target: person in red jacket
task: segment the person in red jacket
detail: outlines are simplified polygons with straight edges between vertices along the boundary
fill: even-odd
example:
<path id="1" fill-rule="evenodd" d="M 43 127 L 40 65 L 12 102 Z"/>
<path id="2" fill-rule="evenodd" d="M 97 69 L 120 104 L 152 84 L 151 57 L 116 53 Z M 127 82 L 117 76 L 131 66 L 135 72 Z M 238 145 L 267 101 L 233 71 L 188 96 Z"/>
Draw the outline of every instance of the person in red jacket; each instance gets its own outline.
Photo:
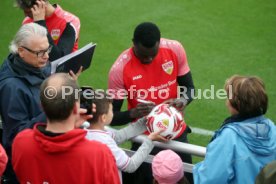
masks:
<path id="1" fill-rule="evenodd" d="M 6 153 L 4 149 L 0 143 L 0 178 L 3 174 L 3 173 L 5 170 L 8 160 L 7 154 Z"/>
<path id="2" fill-rule="evenodd" d="M 55 4 L 52 5 L 48 0 L 16 0 L 17 6 L 24 11 L 25 17 L 23 24 L 34 22 L 48 29 L 48 38 L 49 42 L 53 47 L 52 51 L 49 56 L 50 56 L 49 60 L 52 61 L 70 53 L 78 49 L 78 45 L 80 28 L 80 21 L 78 17 L 71 13 L 62 9 L 59 5 Z"/>
<path id="3" fill-rule="evenodd" d="M 85 138 L 87 132 L 82 129 L 75 129 L 86 120 L 93 117 L 90 115 L 83 115 L 87 111 L 80 108 L 79 96 L 74 93 L 79 90 L 75 80 L 73 80 L 68 74 L 62 73 L 52 75 L 42 83 L 41 88 L 40 98 L 42 106 L 47 117 L 47 124 L 36 124 L 34 129 L 27 129 L 18 134 L 14 140 L 12 147 L 12 164 L 17 177 L 20 183 L 54 183 L 63 184 L 72 183 L 111 184 L 109 183 L 119 184 L 120 182 L 117 169 L 114 158 L 110 150 L 102 143 L 94 141 L 90 141 Z M 69 93 L 63 89 L 69 89 L 73 92 Z"/>

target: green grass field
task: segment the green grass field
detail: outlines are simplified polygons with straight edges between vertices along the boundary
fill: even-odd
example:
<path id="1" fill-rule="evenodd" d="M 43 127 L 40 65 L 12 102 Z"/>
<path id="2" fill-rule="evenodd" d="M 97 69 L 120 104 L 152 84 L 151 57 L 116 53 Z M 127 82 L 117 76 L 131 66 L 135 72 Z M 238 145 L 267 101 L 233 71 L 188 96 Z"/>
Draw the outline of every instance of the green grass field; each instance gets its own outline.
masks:
<path id="1" fill-rule="evenodd" d="M 251 75 L 256 75 L 264 79 L 269 97 L 269 109 L 267 116 L 276 122 L 276 88 L 275 84 L 276 64 L 276 1 L 272 0 L 263 1 L 257 0 L 223 0 L 149 0 L 129 1 L 125 0 L 109 1 L 69 0 L 65 1 L 57 0 L 52 2 L 61 4 L 64 9 L 69 10 L 80 17 L 82 23 L 80 41 L 80 47 L 89 42 L 94 42 L 98 44 L 91 68 L 83 73 L 80 78 L 80 84 L 106 89 L 107 83 L 108 71 L 119 54 L 125 49 L 131 46 L 132 33 L 136 25 L 143 21 L 152 21 L 158 24 L 164 37 L 178 40 L 185 46 L 196 89 L 210 89 L 213 84 L 216 90 L 222 88 L 226 79 L 234 74 Z M 215 100 L 200 99 L 193 101 L 186 110 L 185 120 L 189 125 L 210 130 L 216 130 L 228 115 L 224 100 L 215 99 Z M 8 54 L 8 44 L 20 26 L 24 14 L 19 9 L 13 8 L 11 0 L 4 0 L 1 4 L 0 18 L 1 30 L 0 58 L 1 62 Z M 190 134 L 190 143 L 206 146 L 210 138 L 200 135 Z"/>

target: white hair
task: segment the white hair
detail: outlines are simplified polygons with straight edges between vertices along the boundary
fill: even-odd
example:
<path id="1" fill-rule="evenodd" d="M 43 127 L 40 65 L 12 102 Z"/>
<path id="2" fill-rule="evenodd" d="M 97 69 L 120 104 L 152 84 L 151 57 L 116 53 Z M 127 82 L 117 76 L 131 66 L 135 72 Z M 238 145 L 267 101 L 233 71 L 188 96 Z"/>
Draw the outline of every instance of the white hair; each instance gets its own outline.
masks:
<path id="1" fill-rule="evenodd" d="M 29 24 L 24 24 L 18 31 L 14 37 L 14 38 L 11 42 L 10 46 L 9 47 L 11 53 L 16 54 L 18 53 L 18 48 L 21 46 L 27 45 L 31 37 L 32 38 L 34 36 L 47 37 L 47 32 L 46 28 L 43 27 L 38 24 L 34 23 L 27 23 Z"/>

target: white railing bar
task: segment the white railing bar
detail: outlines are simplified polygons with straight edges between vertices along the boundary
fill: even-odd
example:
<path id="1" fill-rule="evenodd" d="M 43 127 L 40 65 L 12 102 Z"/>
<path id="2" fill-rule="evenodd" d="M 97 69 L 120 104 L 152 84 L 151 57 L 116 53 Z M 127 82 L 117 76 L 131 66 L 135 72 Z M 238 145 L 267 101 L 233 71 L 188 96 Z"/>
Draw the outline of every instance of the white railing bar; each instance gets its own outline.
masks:
<path id="1" fill-rule="evenodd" d="M 183 162 L 184 171 L 187 172 L 192 173 L 193 167 L 195 165 Z M 123 147 L 123 149 L 126 153 L 127 155 L 131 157 L 131 156 L 136 152 L 131 150 L 125 149 Z M 151 164 L 153 159 L 153 155 L 148 155 L 147 159 L 143 162 L 146 162 Z"/>
<path id="2" fill-rule="evenodd" d="M 154 145 L 157 147 L 163 148 L 165 149 L 169 149 L 180 152 L 186 153 L 197 156 L 201 157 L 205 157 L 206 152 L 206 148 L 201 146 L 185 143 L 177 141 L 171 140 L 169 142 L 165 143 L 154 141 Z M 146 137 L 145 135 L 140 135 L 131 139 L 131 141 L 139 143 L 142 143 L 143 141 Z M 105 126 L 107 127 L 104 127 L 108 130 L 114 130 L 113 128 Z"/>

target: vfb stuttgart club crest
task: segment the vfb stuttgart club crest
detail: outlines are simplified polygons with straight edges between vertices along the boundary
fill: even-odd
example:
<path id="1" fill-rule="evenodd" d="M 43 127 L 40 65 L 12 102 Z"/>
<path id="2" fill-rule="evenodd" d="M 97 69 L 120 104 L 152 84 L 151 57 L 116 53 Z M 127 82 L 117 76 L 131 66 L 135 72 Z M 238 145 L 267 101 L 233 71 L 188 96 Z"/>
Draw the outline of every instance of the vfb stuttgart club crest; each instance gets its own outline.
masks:
<path id="1" fill-rule="evenodd" d="M 173 71 L 174 65 L 173 67 L 173 62 L 171 61 L 169 61 L 163 64 L 162 65 L 163 70 L 168 74 L 171 75 Z"/>
<path id="2" fill-rule="evenodd" d="M 51 36 L 53 40 L 58 40 L 58 39 L 60 36 L 60 29 L 53 29 L 51 32 Z"/>

